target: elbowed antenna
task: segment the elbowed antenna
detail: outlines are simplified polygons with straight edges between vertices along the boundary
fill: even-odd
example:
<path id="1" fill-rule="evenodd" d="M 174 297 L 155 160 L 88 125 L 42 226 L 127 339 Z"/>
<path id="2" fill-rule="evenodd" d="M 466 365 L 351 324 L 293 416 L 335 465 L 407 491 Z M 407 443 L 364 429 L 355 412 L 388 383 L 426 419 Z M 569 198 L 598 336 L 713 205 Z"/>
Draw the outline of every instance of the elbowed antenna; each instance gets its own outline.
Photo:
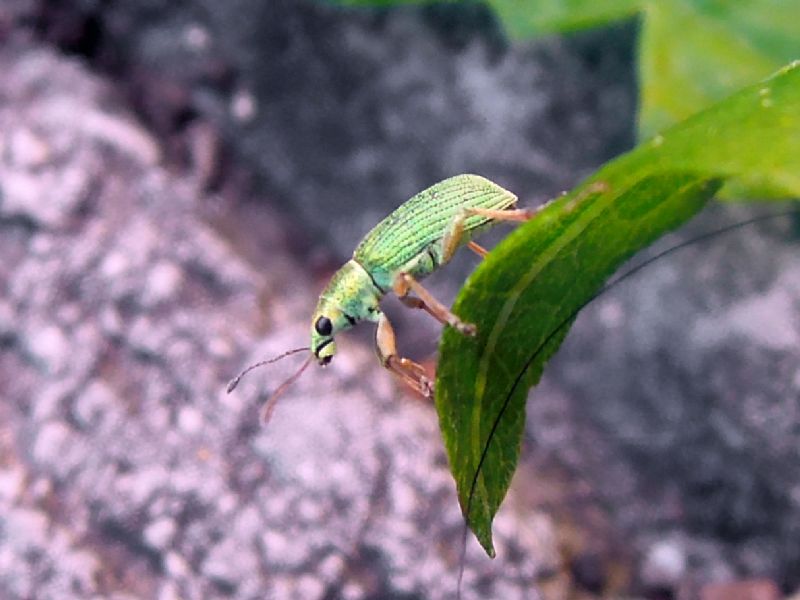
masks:
<path id="1" fill-rule="evenodd" d="M 311 363 L 314 357 L 311 353 L 307 359 L 295 373 L 285 380 L 267 400 L 264 404 L 260 412 L 262 424 L 266 424 L 270 419 L 278 398 L 297 380 Z M 236 388 L 243 376 L 252 370 L 258 367 L 276 362 L 288 356 L 305 351 L 310 351 L 310 347 L 302 347 L 291 350 L 271 359 L 260 361 L 249 366 L 230 381 L 227 387 L 227 393 L 231 393 Z"/>
<path id="2" fill-rule="evenodd" d="M 231 393 L 238 385 L 244 375 L 256 368 L 276 362 L 288 356 L 304 351 L 310 351 L 310 347 L 303 347 L 287 351 L 280 355 L 271 359 L 260 361 L 247 367 L 228 383 L 227 389 L 227 393 Z"/>
<path id="3" fill-rule="evenodd" d="M 261 423 L 265 425 L 269 422 L 275 407 L 278 399 L 302 374 L 311 363 L 314 356 L 310 355 L 307 359 L 295 373 L 283 382 L 271 396 L 267 400 L 262 407 L 260 414 Z"/>

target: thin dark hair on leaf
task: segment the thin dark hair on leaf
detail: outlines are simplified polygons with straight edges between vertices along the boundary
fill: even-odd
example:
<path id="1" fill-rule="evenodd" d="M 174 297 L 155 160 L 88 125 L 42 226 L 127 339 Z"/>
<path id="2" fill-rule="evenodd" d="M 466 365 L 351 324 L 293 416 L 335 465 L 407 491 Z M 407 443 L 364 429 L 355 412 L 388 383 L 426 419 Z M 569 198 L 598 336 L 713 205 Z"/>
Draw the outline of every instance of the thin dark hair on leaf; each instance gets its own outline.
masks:
<path id="1" fill-rule="evenodd" d="M 552 340 L 558 336 L 562 329 L 570 324 L 585 307 L 601 296 L 654 262 L 689 246 L 706 242 L 723 235 L 743 228 L 747 226 L 783 217 L 800 215 L 800 209 L 793 209 L 784 211 L 758 216 L 715 229 L 670 247 L 644 260 L 601 288 L 559 323 L 534 350 L 517 375 L 498 413 L 494 419 L 471 482 L 469 494 L 464 512 L 465 522 L 462 537 L 461 557 L 457 585 L 457 600 L 461 599 L 461 589 L 465 566 L 467 540 L 472 504 L 478 480 L 487 457 L 494 436 L 516 390 L 524 378 L 525 374 L 536 359 Z"/>

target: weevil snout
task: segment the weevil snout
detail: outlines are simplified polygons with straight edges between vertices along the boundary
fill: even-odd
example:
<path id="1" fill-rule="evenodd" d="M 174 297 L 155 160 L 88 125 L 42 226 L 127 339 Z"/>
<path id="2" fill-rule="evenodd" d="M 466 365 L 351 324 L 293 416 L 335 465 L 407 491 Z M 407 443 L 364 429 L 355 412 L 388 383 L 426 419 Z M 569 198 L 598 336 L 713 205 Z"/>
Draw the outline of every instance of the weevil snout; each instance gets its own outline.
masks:
<path id="1" fill-rule="evenodd" d="M 336 345 L 332 337 L 328 337 L 319 347 L 315 348 L 314 353 L 320 366 L 324 366 L 330 363 L 336 351 Z"/>

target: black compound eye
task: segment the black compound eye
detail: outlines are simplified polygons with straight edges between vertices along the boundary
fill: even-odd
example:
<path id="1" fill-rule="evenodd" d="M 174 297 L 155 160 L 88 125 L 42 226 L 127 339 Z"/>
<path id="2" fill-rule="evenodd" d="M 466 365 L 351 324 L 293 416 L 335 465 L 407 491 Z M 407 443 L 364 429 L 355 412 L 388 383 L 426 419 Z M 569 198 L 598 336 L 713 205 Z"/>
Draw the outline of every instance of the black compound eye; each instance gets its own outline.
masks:
<path id="1" fill-rule="evenodd" d="M 331 320 L 324 316 L 318 318 L 315 324 L 315 328 L 318 334 L 323 336 L 327 336 L 331 335 L 332 331 L 332 324 Z"/>

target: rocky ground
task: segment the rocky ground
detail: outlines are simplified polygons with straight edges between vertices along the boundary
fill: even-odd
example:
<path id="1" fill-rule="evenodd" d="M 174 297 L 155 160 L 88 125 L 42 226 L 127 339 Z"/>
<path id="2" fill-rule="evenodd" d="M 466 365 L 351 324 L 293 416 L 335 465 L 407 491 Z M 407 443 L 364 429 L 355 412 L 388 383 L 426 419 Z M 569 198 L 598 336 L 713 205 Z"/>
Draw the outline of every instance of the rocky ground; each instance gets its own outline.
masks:
<path id="1" fill-rule="evenodd" d="M 224 394 L 225 381 L 243 365 L 306 343 L 307 320 L 325 276 L 379 216 L 426 184 L 455 172 L 474 170 L 500 180 L 530 202 L 546 198 L 633 142 L 632 26 L 602 34 L 509 48 L 481 10 L 413 9 L 374 13 L 301 2 L 56 2 L 11 0 L 0 9 L 0 386 L 0 596 L 11 598 L 450 598 L 454 594 L 462 524 L 432 407 L 400 391 L 375 362 L 367 335 L 345 337 L 330 369 L 314 369 L 287 393 L 267 429 L 257 423 L 258 404 L 301 360 L 290 359 L 253 374 L 232 395 Z M 800 423 L 796 308 L 800 290 L 793 225 L 785 219 L 737 233 L 657 263 L 586 310 L 531 401 L 524 464 L 495 527 L 499 557 L 491 562 L 469 543 L 464 598 L 594 598 L 624 593 L 649 598 L 780 597 L 800 587 Z M 424 357 L 437 332 L 422 315 L 411 316 L 402 342 Z M 715 207 L 670 242 L 745 214 Z M 447 296 L 472 263 L 466 260 L 435 284 Z"/>

